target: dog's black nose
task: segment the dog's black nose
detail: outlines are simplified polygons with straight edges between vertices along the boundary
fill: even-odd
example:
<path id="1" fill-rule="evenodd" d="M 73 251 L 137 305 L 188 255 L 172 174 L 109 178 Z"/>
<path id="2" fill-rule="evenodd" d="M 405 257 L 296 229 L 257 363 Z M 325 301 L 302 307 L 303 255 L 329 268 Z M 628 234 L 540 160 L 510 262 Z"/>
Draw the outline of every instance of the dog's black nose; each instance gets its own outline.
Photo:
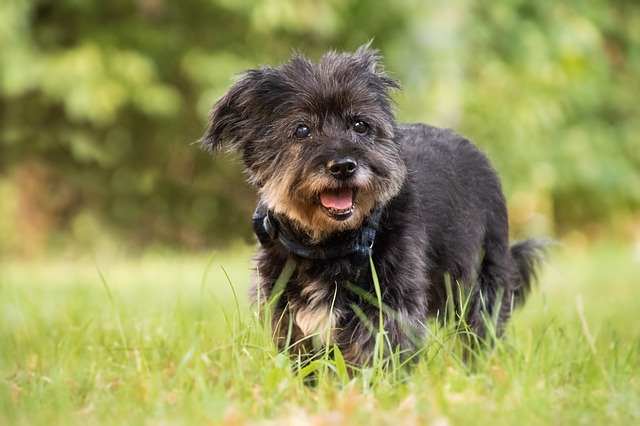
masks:
<path id="1" fill-rule="evenodd" d="M 342 159 L 332 160 L 327 163 L 327 168 L 330 173 L 334 178 L 344 180 L 352 176 L 355 172 L 357 168 L 357 162 L 350 158 L 340 158 Z"/>

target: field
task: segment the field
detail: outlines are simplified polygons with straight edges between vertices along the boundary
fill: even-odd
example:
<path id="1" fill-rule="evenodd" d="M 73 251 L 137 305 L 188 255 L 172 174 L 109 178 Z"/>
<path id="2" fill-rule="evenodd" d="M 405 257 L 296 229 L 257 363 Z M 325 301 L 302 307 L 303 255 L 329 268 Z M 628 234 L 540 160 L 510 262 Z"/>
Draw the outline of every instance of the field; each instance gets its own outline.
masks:
<path id="1" fill-rule="evenodd" d="M 459 340 L 447 330 L 433 326 L 420 361 L 412 370 L 372 368 L 348 377 L 341 364 L 327 359 L 317 363 L 317 386 L 306 386 L 287 360 L 270 345 L 268 330 L 260 324 L 247 301 L 250 249 L 245 247 L 208 255 L 149 254 L 141 257 L 112 256 L 47 258 L 35 261 L 3 260 L 0 269 L 0 425 L 43 424 L 359 424 L 430 425 L 485 424 L 640 424 L 640 249 L 627 244 L 602 242 L 591 246 L 556 246 L 528 305 L 514 316 L 505 339 L 471 366 L 460 361 Z"/>

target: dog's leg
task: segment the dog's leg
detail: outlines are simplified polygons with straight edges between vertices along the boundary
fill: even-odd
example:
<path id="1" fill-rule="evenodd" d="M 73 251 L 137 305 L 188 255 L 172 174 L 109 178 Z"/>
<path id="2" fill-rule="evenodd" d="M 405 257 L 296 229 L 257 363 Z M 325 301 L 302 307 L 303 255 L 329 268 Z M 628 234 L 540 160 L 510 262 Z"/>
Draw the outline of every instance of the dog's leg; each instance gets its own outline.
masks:
<path id="1" fill-rule="evenodd" d="M 514 306 L 514 266 L 507 244 L 486 244 L 484 253 L 475 282 L 472 287 L 466 318 L 468 350 L 472 352 L 480 347 L 492 344 L 504 331 L 505 325 L 510 316 Z"/>
<path id="2" fill-rule="evenodd" d="M 340 334 L 337 341 L 345 359 L 349 364 L 363 366 L 372 364 L 376 356 L 381 355 L 385 359 L 394 354 L 399 355 L 399 360 L 403 362 L 416 353 L 416 348 L 421 345 L 424 334 L 423 324 L 412 324 L 404 318 L 390 314 L 383 314 L 383 325 L 384 333 L 380 333 L 379 326 L 379 312 L 368 312 L 365 319 L 361 314 L 353 319 Z M 381 351 L 376 353 L 377 349 Z"/>
<path id="3" fill-rule="evenodd" d="M 471 306 L 467 321 L 476 341 L 484 343 L 491 343 L 503 334 L 506 324 L 514 309 L 522 304 L 536 277 L 536 268 L 543 258 L 546 245 L 544 241 L 529 240 L 515 244 L 509 248 L 497 247 L 490 247 L 485 254 L 471 298 Z"/>
<path id="4" fill-rule="evenodd" d="M 478 343 L 484 343 L 489 338 L 495 338 L 501 335 L 511 312 L 511 301 L 513 293 L 510 287 L 509 279 L 510 271 L 498 265 L 485 261 L 482 266 L 475 285 L 472 291 L 467 319 L 467 325 L 473 334 L 472 338 Z"/>

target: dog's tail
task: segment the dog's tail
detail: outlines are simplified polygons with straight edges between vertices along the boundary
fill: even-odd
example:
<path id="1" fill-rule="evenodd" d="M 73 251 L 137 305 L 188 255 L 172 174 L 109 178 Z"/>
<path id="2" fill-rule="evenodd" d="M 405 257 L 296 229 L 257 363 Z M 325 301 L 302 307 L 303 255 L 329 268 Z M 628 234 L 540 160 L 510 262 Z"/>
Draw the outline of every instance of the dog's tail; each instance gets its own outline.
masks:
<path id="1" fill-rule="evenodd" d="M 514 301 L 516 306 L 521 305 L 525 300 L 533 285 L 537 278 L 539 267 L 545 259 L 547 250 L 552 241 L 544 239 L 529 239 L 516 243 L 511 246 L 510 250 L 516 266 L 516 284 L 514 290 Z"/>

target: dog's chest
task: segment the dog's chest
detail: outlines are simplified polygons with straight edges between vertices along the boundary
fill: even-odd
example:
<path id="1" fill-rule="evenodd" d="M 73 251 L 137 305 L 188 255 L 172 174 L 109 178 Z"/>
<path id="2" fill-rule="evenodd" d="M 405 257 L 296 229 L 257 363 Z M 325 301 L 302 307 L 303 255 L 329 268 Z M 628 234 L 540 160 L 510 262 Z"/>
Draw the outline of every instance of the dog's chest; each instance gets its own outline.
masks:
<path id="1" fill-rule="evenodd" d="M 318 280 L 310 280 L 302 283 L 300 293 L 292 305 L 294 312 L 293 318 L 295 323 L 306 339 L 310 339 L 314 346 L 324 345 L 331 342 L 334 336 L 340 317 L 340 310 L 334 305 L 337 287 Z"/>

